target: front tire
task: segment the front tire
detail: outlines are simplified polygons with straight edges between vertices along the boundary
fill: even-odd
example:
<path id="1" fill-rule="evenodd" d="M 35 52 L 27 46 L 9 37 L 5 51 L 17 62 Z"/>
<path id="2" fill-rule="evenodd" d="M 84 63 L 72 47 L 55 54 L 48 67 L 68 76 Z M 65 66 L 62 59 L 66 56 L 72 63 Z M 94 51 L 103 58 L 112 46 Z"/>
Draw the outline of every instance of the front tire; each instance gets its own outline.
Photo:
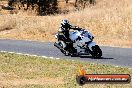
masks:
<path id="1" fill-rule="evenodd" d="M 102 51 L 98 45 L 96 45 L 92 47 L 91 55 L 95 58 L 101 58 L 102 54 Z"/>
<path id="2" fill-rule="evenodd" d="M 68 51 L 67 51 L 63 49 L 67 46 L 66 45 L 63 41 L 59 41 L 58 43 L 61 47 L 60 51 L 66 56 L 69 56 L 70 55 Z"/>

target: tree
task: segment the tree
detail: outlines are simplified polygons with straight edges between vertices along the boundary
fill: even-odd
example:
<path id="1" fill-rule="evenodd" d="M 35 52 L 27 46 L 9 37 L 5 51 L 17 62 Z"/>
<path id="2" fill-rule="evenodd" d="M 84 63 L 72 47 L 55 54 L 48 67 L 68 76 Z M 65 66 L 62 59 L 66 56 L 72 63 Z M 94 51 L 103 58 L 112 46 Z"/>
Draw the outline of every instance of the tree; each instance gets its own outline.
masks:
<path id="1" fill-rule="evenodd" d="M 75 7 L 81 8 L 80 7 L 84 9 L 85 8 L 87 4 L 92 4 L 93 5 L 97 2 L 94 0 L 75 0 Z"/>
<path id="2" fill-rule="evenodd" d="M 23 6 L 25 9 L 23 10 L 28 10 L 30 6 L 32 9 L 33 10 L 36 4 L 37 10 L 39 15 L 44 15 L 57 13 L 58 11 L 58 6 L 57 8 L 58 4 L 58 1 L 56 0 L 20 0 L 14 1 L 16 0 L 10 0 L 9 3 L 9 5 L 12 5 L 12 3 L 18 3 L 15 5 L 19 7 L 20 10 Z M 19 5 L 20 2 L 21 5 Z M 25 6 L 26 4 L 26 8 Z"/>

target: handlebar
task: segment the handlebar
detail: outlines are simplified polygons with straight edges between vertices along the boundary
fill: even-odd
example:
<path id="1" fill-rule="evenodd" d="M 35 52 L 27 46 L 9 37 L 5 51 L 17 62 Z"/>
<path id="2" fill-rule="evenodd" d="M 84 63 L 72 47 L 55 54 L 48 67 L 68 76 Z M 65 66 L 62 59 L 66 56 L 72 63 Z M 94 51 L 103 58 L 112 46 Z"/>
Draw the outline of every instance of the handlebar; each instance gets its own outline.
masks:
<path id="1" fill-rule="evenodd" d="M 76 26 L 77 27 L 72 28 L 72 29 L 80 31 L 82 30 L 82 28 L 80 28 Z M 83 30 L 84 30 L 85 29 L 83 29 Z"/>

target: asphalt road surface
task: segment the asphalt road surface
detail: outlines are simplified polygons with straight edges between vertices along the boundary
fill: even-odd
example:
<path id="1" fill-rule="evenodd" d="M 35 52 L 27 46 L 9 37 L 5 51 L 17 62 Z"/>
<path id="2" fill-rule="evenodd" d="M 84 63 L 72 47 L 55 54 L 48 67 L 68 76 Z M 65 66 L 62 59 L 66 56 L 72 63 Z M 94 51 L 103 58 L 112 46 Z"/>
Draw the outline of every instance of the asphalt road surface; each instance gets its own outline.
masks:
<path id="1" fill-rule="evenodd" d="M 92 58 L 89 54 L 89 56 L 77 57 L 64 56 L 56 47 L 55 48 L 52 42 L 41 42 L 31 41 L 17 40 L 1 39 L 0 40 L 0 51 L 16 52 L 17 53 L 27 54 L 43 56 L 53 57 L 57 58 L 66 59 L 81 60 L 86 61 L 97 63 L 109 64 L 117 66 L 129 67 L 132 68 L 132 48 L 121 48 L 111 47 L 107 47 L 101 46 L 102 52 L 103 50 L 103 54 L 102 58 L 96 59 Z"/>

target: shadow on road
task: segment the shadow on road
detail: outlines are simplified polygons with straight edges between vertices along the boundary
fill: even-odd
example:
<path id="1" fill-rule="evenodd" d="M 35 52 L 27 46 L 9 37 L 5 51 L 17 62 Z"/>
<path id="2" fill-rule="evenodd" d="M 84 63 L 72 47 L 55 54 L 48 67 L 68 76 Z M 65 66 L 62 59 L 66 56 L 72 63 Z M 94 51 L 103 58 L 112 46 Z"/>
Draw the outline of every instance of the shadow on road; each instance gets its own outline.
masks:
<path id="1" fill-rule="evenodd" d="M 113 59 L 115 58 L 104 57 L 98 58 L 94 58 L 91 56 L 79 56 L 80 58 L 84 58 L 97 59 Z"/>
<path id="2" fill-rule="evenodd" d="M 113 59 L 115 58 L 110 58 L 102 57 L 99 59 Z"/>

